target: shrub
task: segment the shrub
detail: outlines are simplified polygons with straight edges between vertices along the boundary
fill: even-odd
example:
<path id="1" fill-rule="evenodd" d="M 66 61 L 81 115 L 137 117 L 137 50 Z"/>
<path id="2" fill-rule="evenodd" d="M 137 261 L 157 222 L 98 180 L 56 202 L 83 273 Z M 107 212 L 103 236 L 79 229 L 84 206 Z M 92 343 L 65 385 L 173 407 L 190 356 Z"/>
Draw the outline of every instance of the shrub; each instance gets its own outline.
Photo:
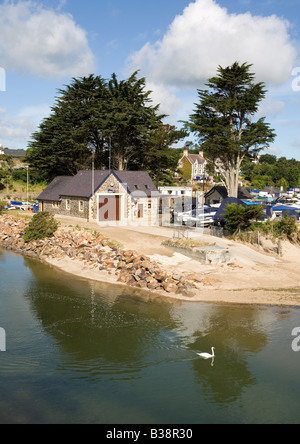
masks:
<path id="1" fill-rule="evenodd" d="M 287 211 L 284 215 L 280 220 L 275 220 L 273 221 L 269 220 L 264 223 L 253 223 L 249 228 L 249 237 L 252 231 L 255 239 L 255 233 L 259 232 L 268 238 L 272 238 L 274 242 L 280 239 L 287 239 L 292 242 L 300 242 L 300 231 L 298 227 L 297 220 L 294 216 L 290 218 Z"/>
<path id="2" fill-rule="evenodd" d="M 249 206 L 237 205 L 236 203 L 227 205 L 226 210 L 224 216 L 226 223 L 226 229 L 232 234 L 236 233 L 239 230 L 248 228 L 251 224 L 252 221 L 256 221 L 261 215 L 264 208 L 264 205 L 254 206 Z"/>
<path id="3" fill-rule="evenodd" d="M 58 228 L 58 223 L 52 214 L 47 212 L 38 212 L 33 218 L 28 226 L 25 230 L 23 238 L 25 242 L 28 242 L 36 240 L 42 240 L 46 238 L 51 237 Z"/>
<path id="4" fill-rule="evenodd" d="M 278 237 L 286 237 L 290 240 L 293 240 L 294 236 L 297 232 L 298 230 L 296 217 L 292 216 L 293 217 L 289 217 L 288 212 L 285 212 L 283 218 L 277 222 L 275 226 Z"/>

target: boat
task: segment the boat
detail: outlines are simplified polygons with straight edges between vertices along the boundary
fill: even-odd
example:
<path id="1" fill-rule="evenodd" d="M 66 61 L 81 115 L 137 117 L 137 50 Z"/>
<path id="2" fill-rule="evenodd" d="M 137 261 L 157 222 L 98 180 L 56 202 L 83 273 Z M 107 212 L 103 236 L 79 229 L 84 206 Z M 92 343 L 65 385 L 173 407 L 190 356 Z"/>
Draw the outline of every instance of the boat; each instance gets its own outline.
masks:
<path id="1" fill-rule="evenodd" d="M 181 219 L 176 222 L 181 221 L 182 225 L 184 225 L 192 227 L 194 226 L 199 227 L 209 226 L 213 224 L 214 222 L 214 216 L 216 213 L 218 208 L 214 207 L 204 206 L 204 207 L 184 213 L 180 218 Z"/>

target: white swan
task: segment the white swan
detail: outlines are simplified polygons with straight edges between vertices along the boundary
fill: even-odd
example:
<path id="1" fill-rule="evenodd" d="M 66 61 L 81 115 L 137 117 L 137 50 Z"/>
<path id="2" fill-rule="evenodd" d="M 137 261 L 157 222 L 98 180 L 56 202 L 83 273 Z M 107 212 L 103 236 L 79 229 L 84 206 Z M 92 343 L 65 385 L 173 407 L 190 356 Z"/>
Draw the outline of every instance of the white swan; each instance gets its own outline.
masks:
<path id="1" fill-rule="evenodd" d="M 204 359 L 210 359 L 215 357 L 214 351 L 215 349 L 216 348 L 212 347 L 212 354 L 206 353 L 197 353 L 197 355 Z"/>

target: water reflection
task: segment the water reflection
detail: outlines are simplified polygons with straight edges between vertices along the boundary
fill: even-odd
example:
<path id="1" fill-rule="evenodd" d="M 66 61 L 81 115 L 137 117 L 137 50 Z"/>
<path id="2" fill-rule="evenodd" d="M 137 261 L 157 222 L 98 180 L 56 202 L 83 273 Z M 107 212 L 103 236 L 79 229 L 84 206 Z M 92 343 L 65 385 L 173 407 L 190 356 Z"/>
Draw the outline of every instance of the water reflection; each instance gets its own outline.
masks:
<path id="1" fill-rule="evenodd" d="M 46 267 L 41 271 L 41 264 L 27 261 L 35 277 L 27 288 L 25 294 L 35 315 L 41 322 L 46 333 L 54 337 L 61 350 L 64 362 L 63 368 L 84 374 L 95 376 L 105 374 L 136 378 L 139 374 L 141 369 L 148 365 L 146 358 L 148 351 L 158 343 L 162 331 L 166 331 L 176 327 L 171 315 L 172 307 L 167 303 L 149 305 L 147 300 L 150 296 L 141 297 L 139 292 L 135 292 L 130 289 L 77 279 L 65 284 L 65 274 Z"/>
<path id="2" fill-rule="evenodd" d="M 195 381 L 205 395 L 220 403 L 227 403 L 237 400 L 244 388 L 255 384 L 256 380 L 248 366 L 248 352 L 257 353 L 265 347 L 268 341 L 267 332 L 259 320 L 260 308 L 249 307 L 245 319 L 240 308 L 214 305 L 181 303 L 179 308 L 167 302 L 154 302 L 149 304 L 147 296 L 141 297 L 131 289 L 108 286 L 104 284 L 74 279 L 66 285 L 64 273 L 45 267 L 41 273 L 41 265 L 30 260 L 28 263 L 35 276 L 26 291 L 26 295 L 36 316 L 41 322 L 45 331 L 54 337 L 61 350 L 62 358 L 59 371 L 70 372 L 80 378 L 98 378 L 104 374 L 119 379 L 132 379 L 141 378 L 143 369 L 164 363 L 189 361 L 193 369 Z M 211 346 L 216 346 L 216 356 L 213 370 L 210 361 L 204 363 L 195 353 L 210 350 Z"/>
<path id="3" fill-rule="evenodd" d="M 15 324 L 8 333 L 10 353 L 1 357 L 0 406 L 0 422 L 8 405 L 12 411 L 18 410 L 20 417 L 45 422 L 75 421 L 113 423 L 181 423 L 206 422 L 245 422 L 245 418 L 254 422 L 267 418 L 269 422 L 280 419 L 282 405 L 285 410 L 285 419 L 297 419 L 293 412 L 296 405 L 300 411 L 297 356 L 291 352 L 290 328 L 299 318 L 299 311 L 288 308 L 249 307 L 178 302 L 152 298 L 149 293 L 78 279 L 33 260 L 5 253 L 0 269 L 2 285 L 0 323 L 7 317 Z M 213 368 L 210 361 L 204 361 L 197 356 L 197 352 L 209 352 L 213 345 L 216 353 Z M 76 399 L 76 416 L 73 405 L 67 399 Z M 278 360 L 278 350 L 283 358 Z"/>

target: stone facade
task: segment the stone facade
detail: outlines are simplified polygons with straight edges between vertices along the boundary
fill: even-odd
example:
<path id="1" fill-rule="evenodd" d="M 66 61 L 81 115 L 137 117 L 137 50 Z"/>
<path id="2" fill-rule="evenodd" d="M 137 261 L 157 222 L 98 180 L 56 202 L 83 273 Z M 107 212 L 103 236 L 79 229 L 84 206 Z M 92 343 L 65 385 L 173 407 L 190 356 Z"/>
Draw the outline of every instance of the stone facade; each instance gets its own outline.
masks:
<path id="1" fill-rule="evenodd" d="M 88 220 L 89 216 L 89 200 L 81 198 L 67 197 L 62 197 L 61 202 L 49 202 L 45 201 L 42 205 L 42 210 L 50 213 L 79 218 L 83 219 Z"/>
<path id="2" fill-rule="evenodd" d="M 126 188 L 126 184 L 122 185 L 112 173 L 97 191 L 94 198 L 93 197 L 91 205 L 92 211 L 92 219 L 97 220 L 98 216 L 98 199 L 102 196 L 120 195 L 121 199 L 121 217 L 120 222 L 125 221 L 129 221 L 133 222 L 139 220 L 139 222 L 148 221 L 151 217 L 151 221 L 156 220 L 158 212 L 158 198 L 149 198 L 144 194 L 138 191 L 132 195 L 127 192 Z M 138 216 L 142 214 L 142 218 Z M 141 205 L 143 209 L 141 211 Z"/>
<path id="3" fill-rule="evenodd" d="M 40 210 L 49 212 L 54 214 L 84 219 L 88 221 L 103 222 L 116 222 L 120 223 L 135 222 L 155 225 L 158 220 L 158 212 L 159 200 L 157 190 L 155 196 L 151 196 L 146 184 L 143 192 L 138 186 L 133 191 L 129 192 L 126 183 L 122 184 L 115 174 L 111 173 L 103 183 L 99 187 L 91 198 L 87 198 L 67 196 L 62 193 L 57 193 L 57 201 L 47 200 L 40 199 Z M 112 210 L 112 216 L 104 221 L 103 214 Z M 115 220 L 113 215 L 115 209 Z M 78 192 L 83 191 L 78 188 Z M 56 196 L 53 194 L 52 200 Z"/>

